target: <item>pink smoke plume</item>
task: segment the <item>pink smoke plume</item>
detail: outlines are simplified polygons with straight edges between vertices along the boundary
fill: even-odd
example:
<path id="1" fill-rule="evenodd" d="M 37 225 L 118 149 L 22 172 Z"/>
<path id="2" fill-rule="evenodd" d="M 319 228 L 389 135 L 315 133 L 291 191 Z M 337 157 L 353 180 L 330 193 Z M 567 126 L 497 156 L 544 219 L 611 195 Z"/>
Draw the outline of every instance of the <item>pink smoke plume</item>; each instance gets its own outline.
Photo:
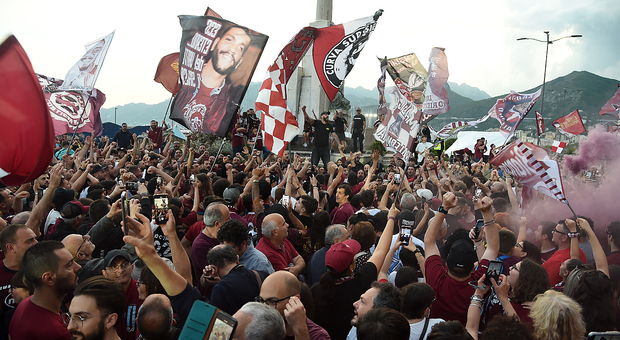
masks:
<path id="1" fill-rule="evenodd" d="M 576 156 L 566 156 L 564 160 L 565 168 L 574 175 L 578 174 L 582 171 L 592 168 L 592 166 L 600 164 L 604 160 L 610 162 L 617 161 L 620 157 L 620 137 L 616 134 L 607 132 L 603 126 L 598 125 L 595 129 L 591 130 L 586 138 L 582 137 L 579 141 L 580 145 Z"/>
<path id="2" fill-rule="evenodd" d="M 571 206 L 577 214 L 591 218 L 594 223 L 594 229 L 603 247 L 607 247 L 605 230 L 612 221 L 620 221 L 620 209 L 618 209 L 618 202 L 620 183 L 620 136 L 614 133 L 606 132 L 603 127 L 598 126 L 590 131 L 587 137 L 580 140 L 580 145 L 576 156 L 568 156 L 564 157 L 562 176 L 565 195 Z M 529 223 L 529 227 L 535 230 L 540 222 L 544 220 L 556 222 L 562 219 L 571 218 L 572 214 L 567 205 L 550 198 L 546 198 L 539 207 L 525 213 Z M 601 170 L 594 181 L 586 181 L 580 172 L 596 168 Z"/>

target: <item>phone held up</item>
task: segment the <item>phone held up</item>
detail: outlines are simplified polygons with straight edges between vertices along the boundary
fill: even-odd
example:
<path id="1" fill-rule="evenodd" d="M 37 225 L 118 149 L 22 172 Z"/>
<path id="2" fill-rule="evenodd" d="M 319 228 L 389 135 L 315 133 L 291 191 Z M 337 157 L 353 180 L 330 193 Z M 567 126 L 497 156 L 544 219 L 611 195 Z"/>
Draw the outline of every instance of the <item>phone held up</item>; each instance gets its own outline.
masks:
<path id="1" fill-rule="evenodd" d="M 400 240 L 404 246 L 409 245 L 410 240 L 411 236 L 411 232 L 412 230 L 411 226 L 406 226 L 402 225 L 401 228 Z"/>
<path id="2" fill-rule="evenodd" d="M 503 262 L 501 261 L 496 261 L 494 260 L 489 262 L 489 265 L 487 269 L 485 280 L 485 284 L 489 285 L 493 284 L 491 282 L 491 278 L 495 279 L 496 284 L 499 284 L 499 279 L 501 272 L 502 274 L 503 266 Z"/>
<path id="3" fill-rule="evenodd" d="M 154 196 L 155 220 L 156 224 L 163 224 L 167 223 L 168 219 L 168 198 L 167 194 L 156 194 Z"/>

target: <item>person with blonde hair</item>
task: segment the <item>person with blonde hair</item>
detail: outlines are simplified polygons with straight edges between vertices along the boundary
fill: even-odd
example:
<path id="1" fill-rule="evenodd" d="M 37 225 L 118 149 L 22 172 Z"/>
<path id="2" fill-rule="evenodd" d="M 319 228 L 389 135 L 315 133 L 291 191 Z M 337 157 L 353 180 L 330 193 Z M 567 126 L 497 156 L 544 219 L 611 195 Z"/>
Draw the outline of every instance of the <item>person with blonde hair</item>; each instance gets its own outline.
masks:
<path id="1" fill-rule="evenodd" d="M 572 299 L 561 293 L 552 290 L 548 290 L 543 294 L 537 296 L 531 309 L 530 316 L 534 322 L 534 331 L 535 335 L 538 339 L 553 340 L 581 340 L 586 331 L 585 322 L 581 314 L 581 308 L 579 304 Z"/>

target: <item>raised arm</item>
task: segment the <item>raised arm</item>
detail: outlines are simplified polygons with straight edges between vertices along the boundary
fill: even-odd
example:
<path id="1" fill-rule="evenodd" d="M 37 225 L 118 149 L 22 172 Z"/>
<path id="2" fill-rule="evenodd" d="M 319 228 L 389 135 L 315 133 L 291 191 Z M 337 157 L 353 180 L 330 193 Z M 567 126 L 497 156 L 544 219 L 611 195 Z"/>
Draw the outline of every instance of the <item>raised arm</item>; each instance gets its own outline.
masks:
<path id="1" fill-rule="evenodd" d="M 393 233 L 395 218 L 399 211 L 395 206 L 395 204 L 393 204 L 389 212 L 388 217 L 388 221 L 386 226 L 372 255 L 368 261 L 374 263 L 378 272 L 383 265 L 383 264 L 386 259 L 386 256 L 390 248 L 391 241 Z"/>
<path id="2" fill-rule="evenodd" d="M 446 211 L 453 207 L 457 204 L 458 200 L 456 196 L 452 193 L 447 193 L 443 195 L 443 201 L 442 206 L 444 210 L 438 211 L 434 218 L 430 222 L 424 237 L 425 251 L 426 258 L 432 255 L 440 255 L 439 249 L 437 245 L 437 237 L 441 229 L 442 222 L 444 221 L 446 214 L 441 211 Z"/>
<path id="3" fill-rule="evenodd" d="M 483 226 L 487 243 L 487 247 L 481 259 L 494 260 L 497 258 L 499 250 L 499 231 L 498 226 L 493 218 L 493 215 L 491 210 L 492 206 L 492 199 L 488 197 L 484 197 L 475 205 L 479 205 L 479 209 L 482 213 L 485 222 Z"/>
<path id="4" fill-rule="evenodd" d="M 306 111 L 306 105 L 302 106 L 302 111 L 304 115 L 305 120 L 307 120 L 311 125 L 314 124 L 314 119 L 310 117 L 309 116 Z"/>
<path id="5" fill-rule="evenodd" d="M 582 230 L 586 232 L 590 241 L 596 266 L 596 269 L 601 271 L 609 277 L 609 268 L 606 256 L 604 251 L 596 235 L 593 231 L 587 220 L 581 218 L 577 218 L 577 224 Z M 569 219 L 566 223 L 568 224 Z"/>

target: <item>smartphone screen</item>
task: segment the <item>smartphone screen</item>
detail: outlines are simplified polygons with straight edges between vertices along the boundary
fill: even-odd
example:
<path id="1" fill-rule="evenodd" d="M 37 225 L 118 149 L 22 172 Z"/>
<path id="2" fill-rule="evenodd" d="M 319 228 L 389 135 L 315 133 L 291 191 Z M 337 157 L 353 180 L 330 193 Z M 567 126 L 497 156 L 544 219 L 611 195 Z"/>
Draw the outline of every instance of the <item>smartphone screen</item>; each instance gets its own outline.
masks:
<path id="1" fill-rule="evenodd" d="M 288 195 L 283 195 L 281 202 L 282 205 L 286 207 L 288 207 L 289 202 L 290 198 Z"/>
<path id="2" fill-rule="evenodd" d="M 121 194 L 121 198 L 122 216 L 122 222 L 124 230 L 124 234 L 127 235 L 129 230 L 127 225 L 126 224 L 126 218 L 129 212 L 128 199 L 127 201 L 126 195 L 127 195 L 125 191 L 124 190 Z"/>
<path id="3" fill-rule="evenodd" d="M 474 201 L 476 201 L 476 202 L 480 200 L 482 193 L 482 189 L 480 188 L 476 188 L 475 194 L 475 198 Z"/>
<path id="4" fill-rule="evenodd" d="M 402 226 L 401 228 L 400 241 L 401 241 L 403 245 L 409 245 L 409 243 L 411 236 L 411 230 L 412 230 L 410 226 Z"/>
<path id="5" fill-rule="evenodd" d="M 503 262 L 501 261 L 490 261 L 489 264 L 486 274 L 485 283 L 490 285 L 491 283 L 490 279 L 493 278 L 498 284 L 499 277 L 502 272 L 503 266 Z"/>
<path id="6" fill-rule="evenodd" d="M 396 184 L 400 184 L 400 179 L 401 181 L 400 174 L 395 174 L 394 177 L 394 183 Z"/>
<path id="7" fill-rule="evenodd" d="M 167 216 L 168 210 L 168 196 L 165 194 L 158 194 L 154 196 L 155 220 L 156 224 L 165 224 L 168 220 Z"/>
<path id="8" fill-rule="evenodd" d="M 474 233 L 475 239 L 479 238 L 482 226 L 484 225 L 484 220 L 482 219 L 478 219 L 480 220 L 477 220 L 476 224 L 474 227 Z"/>
<path id="9" fill-rule="evenodd" d="M 620 340 L 620 332 L 590 332 L 587 337 L 588 340 Z"/>
<path id="10" fill-rule="evenodd" d="M 237 324 L 236 320 L 230 316 L 220 311 L 216 316 L 211 332 L 204 337 L 203 340 L 228 340 L 232 339 L 233 334 Z"/>

